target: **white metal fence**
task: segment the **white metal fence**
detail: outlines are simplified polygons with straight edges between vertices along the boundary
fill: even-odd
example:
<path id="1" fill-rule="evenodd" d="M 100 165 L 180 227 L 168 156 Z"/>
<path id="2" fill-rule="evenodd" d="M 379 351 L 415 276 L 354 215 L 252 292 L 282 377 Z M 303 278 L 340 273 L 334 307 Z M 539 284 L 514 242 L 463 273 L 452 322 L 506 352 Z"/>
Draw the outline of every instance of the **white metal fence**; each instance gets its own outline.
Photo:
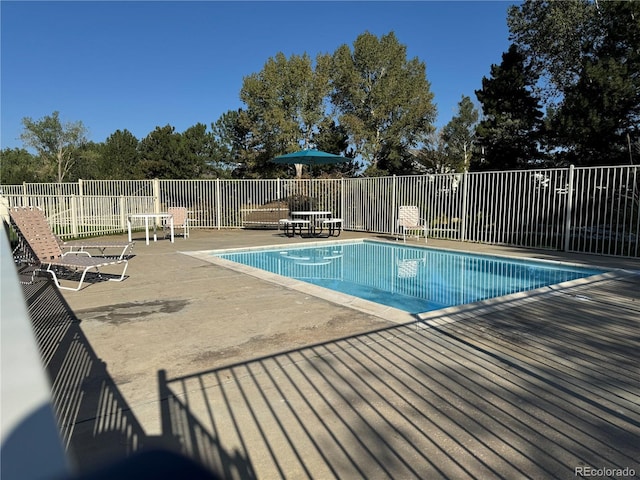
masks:
<path id="1" fill-rule="evenodd" d="M 576 168 L 347 179 L 189 180 L 81 181 L 77 183 L 1 185 L 2 200 L 7 206 L 30 205 L 43 208 L 55 230 L 63 237 L 79 237 L 124 232 L 128 214 L 166 211 L 170 206 L 185 206 L 189 209 L 193 228 L 240 228 L 245 226 L 246 213 L 277 205 L 292 209 L 314 209 L 329 210 L 342 219 L 345 230 L 395 234 L 397 209 L 401 205 L 417 205 L 428 226 L 430 236 L 466 241 L 632 257 L 640 257 L 640 167 L 636 166 Z"/>

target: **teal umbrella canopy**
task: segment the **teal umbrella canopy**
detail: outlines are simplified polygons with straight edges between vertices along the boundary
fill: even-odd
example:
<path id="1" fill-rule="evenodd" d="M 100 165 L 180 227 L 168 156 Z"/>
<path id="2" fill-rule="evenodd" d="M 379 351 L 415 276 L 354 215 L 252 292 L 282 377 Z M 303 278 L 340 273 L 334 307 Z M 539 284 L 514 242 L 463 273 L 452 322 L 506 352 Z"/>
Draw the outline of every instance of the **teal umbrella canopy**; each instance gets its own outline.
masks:
<path id="1" fill-rule="evenodd" d="M 318 165 L 335 164 L 346 162 L 350 160 L 345 157 L 313 149 L 308 149 L 276 157 L 271 160 L 275 163 L 286 164 Z"/>

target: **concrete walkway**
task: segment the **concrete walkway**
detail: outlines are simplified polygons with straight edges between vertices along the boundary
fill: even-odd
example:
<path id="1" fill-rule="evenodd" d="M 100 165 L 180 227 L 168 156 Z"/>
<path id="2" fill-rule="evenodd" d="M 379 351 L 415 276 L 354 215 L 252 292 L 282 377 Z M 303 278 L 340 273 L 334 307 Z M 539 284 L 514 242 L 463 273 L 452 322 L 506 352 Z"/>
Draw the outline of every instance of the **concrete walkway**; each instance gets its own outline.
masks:
<path id="1" fill-rule="evenodd" d="M 139 233 L 125 282 L 99 282 L 63 296 L 80 326 L 75 335 L 90 346 L 93 362 L 102 362 L 110 386 L 111 411 L 102 392 L 95 411 L 73 421 L 77 432 L 114 430 L 112 417 L 132 417 L 119 439 L 132 451 L 142 436 L 172 444 L 229 478 L 394 478 L 573 478 L 577 468 L 630 468 L 640 475 L 640 278 L 638 261 L 436 241 L 429 241 L 431 246 L 551 259 L 627 269 L 598 279 L 532 295 L 518 296 L 434 315 L 430 324 L 403 324 L 377 313 L 357 309 L 217 265 L 178 252 L 247 246 L 301 243 L 272 231 L 193 231 L 189 239 L 162 240 L 147 246 Z M 106 441 L 102 446 L 89 445 L 77 455 L 105 459 L 110 450 Z M 339 239 L 367 237 L 346 232 Z"/>

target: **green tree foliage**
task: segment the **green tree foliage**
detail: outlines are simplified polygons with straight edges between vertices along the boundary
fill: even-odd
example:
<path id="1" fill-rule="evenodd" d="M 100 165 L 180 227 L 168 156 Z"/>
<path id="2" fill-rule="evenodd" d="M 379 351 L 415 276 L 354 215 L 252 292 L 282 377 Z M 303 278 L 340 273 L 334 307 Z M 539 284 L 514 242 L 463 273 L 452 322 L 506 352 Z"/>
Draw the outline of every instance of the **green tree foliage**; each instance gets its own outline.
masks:
<path id="1" fill-rule="evenodd" d="M 251 124 L 247 126 L 253 133 L 252 149 L 257 150 L 257 155 L 251 160 L 256 163 L 247 166 L 246 171 L 259 170 L 266 173 L 272 173 L 279 168 L 269 160 L 277 155 L 311 147 L 313 134 L 317 131 L 317 126 L 325 115 L 324 100 L 328 92 L 328 57 L 321 55 L 317 56 L 315 69 L 308 54 L 296 55 L 286 58 L 284 54 L 279 53 L 274 57 L 268 59 L 262 71 L 244 78 L 240 97 L 247 107 L 247 119 Z"/>
<path id="2" fill-rule="evenodd" d="M 103 175 L 99 178 L 110 179 L 131 179 L 136 178 L 137 167 L 139 160 L 138 146 L 139 141 L 130 131 L 126 130 L 118 130 L 109 136 L 104 143 L 101 149 L 100 170 Z"/>
<path id="3" fill-rule="evenodd" d="M 186 179 L 198 178 L 209 175 L 213 172 L 211 167 L 214 161 L 214 135 L 208 131 L 205 125 L 198 123 L 181 133 L 175 132 L 175 128 L 169 125 L 158 127 L 147 136 L 139 142 L 138 150 L 139 160 L 133 172 L 136 177 L 141 178 Z"/>
<path id="4" fill-rule="evenodd" d="M 484 156 L 471 163 L 474 170 L 491 170 L 521 168 L 534 165 L 541 158 L 538 148 L 543 115 L 538 101 L 529 90 L 533 82 L 533 78 L 524 65 L 524 58 L 515 45 L 511 45 L 508 51 L 502 55 L 502 64 L 491 66 L 491 78 L 482 78 L 482 89 L 475 92 L 482 106 L 484 117 L 476 128 L 477 142 L 484 150 Z"/>
<path id="5" fill-rule="evenodd" d="M 594 47 L 593 54 L 584 58 L 578 81 L 573 85 L 567 87 L 564 93 L 564 100 L 550 121 L 558 145 L 565 147 L 562 156 L 567 162 L 579 165 L 600 165 L 628 163 L 634 156 L 629 142 L 640 138 L 640 4 L 628 2 L 603 2 L 599 10 L 599 20 L 605 35 Z"/>
<path id="6" fill-rule="evenodd" d="M 196 178 L 208 176 L 213 172 L 213 165 L 214 159 L 213 150 L 214 138 L 212 133 L 207 131 L 206 124 L 198 123 L 183 132 L 180 136 L 180 140 L 181 166 L 183 178 Z"/>
<path id="7" fill-rule="evenodd" d="M 45 181 L 38 175 L 39 165 L 38 157 L 35 157 L 25 149 L 13 148 L 15 149 L 6 149 L 0 150 L 0 183 L 11 185 Z"/>
<path id="8" fill-rule="evenodd" d="M 541 80 L 538 93 L 546 102 L 554 102 L 560 100 L 567 87 L 576 83 L 580 75 L 582 61 L 586 54 L 585 45 L 593 42 L 597 33 L 593 28 L 595 11 L 591 0 L 568 0 L 559 2 L 547 0 L 537 1 L 526 0 L 519 6 L 509 7 L 507 22 L 513 42 L 523 55 L 532 74 Z"/>
<path id="9" fill-rule="evenodd" d="M 455 172 L 456 170 L 449 160 L 446 143 L 443 137 L 442 129 L 431 134 L 420 150 L 416 152 L 416 159 L 420 167 L 420 173 L 438 174 Z"/>
<path id="10" fill-rule="evenodd" d="M 432 130 L 432 124 L 436 115 L 436 109 L 426 76 L 425 64 L 416 58 L 407 61 L 405 46 L 400 44 L 392 32 L 379 38 L 367 32 L 358 36 L 353 45 L 353 51 L 346 45 L 341 45 L 333 55 L 332 88 L 332 100 L 340 114 L 340 124 L 344 125 L 356 150 L 373 169 L 380 170 L 378 163 L 387 156 L 392 155 L 386 167 L 398 161 L 402 164 L 401 157 L 425 139 Z"/>
<path id="11" fill-rule="evenodd" d="M 620 1 L 596 2 L 584 0 L 556 2 L 527 0 L 520 6 L 510 8 L 508 22 L 514 40 L 525 53 L 529 67 L 542 78 L 537 86 L 546 93 L 545 98 L 550 108 L 547 115 L 550 147 L 556 152 L 556 163 L 569 162 L 581 165 L 600 165 L 626 163 L 633 158 L 632 144 L 638 140 L 640 131 L 640 1 Z"/>
<path id="12" fill-rule="evenodd" d="M 252 175 L 256 168 L 259 150 L 258 146 L 259 140 L 251 128 L 251 121 L 246 110 L 239 109 L 226 112 L 212 125 L 212 132 L 214 139 L 214 149 L 213 154 L 214 164 L 219 176 L 225 177 L 230 176 L 241 178 Z"/>
<path id="13" fill-rule="evenodd" d="M 190 177 L 184 175 L 184 171 L 182 167 L 183 160 L 180 153 L 180 134 L 175 132 L 175 128 L 169 125 L 162 127 L 157 127 L 142 140 L 139 147 L 140 159 L 136 170 L 139 177 L 149 179 L 153 178 L 170 179 L 174 178 L 178 179 Z"/>
<path id="14" fill-rule="evenodd" d="M 79 147 L 76 151 L 77 160 L 69 170 L 67 177 L 67 181 L 71 181 L 75 182 L 79 179 L 102 179 L 106 178 L 101 170 L 102 164 L 102 156 L 101 152 L 104 144 L 88 141 Z"/>
<path id="15" fill-rule="evenodd" d="M 64 123 L 60 122 L 59 112 L 55 111 L 51 116 L 47 116 L 35 121 L 28 117 L 23 118 L 22 122 L 25 129 L 21 135 L 21 139 L 24 144 L 35 149 L 42 162 L 44 169 L 44 174 L 56 179 L 59 183 L 63 182 L 77 159 L 77 151 L 86 141 L 86 129 L 81 121 Z"/>
<path id="16" fill-rule="evenodd" d="M 337 125 L 333 119 L 325 117 L 318 127 L 318 131 L 313 137 L 313 142 L 317 149 L 331 153 L 344 156 L 350 160 L 343 163 L 319 166 L 315 167 L 318 173 L 313 176 L 346 177 L 351 177 L 356 176 L 361 166 L 358 162 L 354 160 L 355 152 L 349 148 L 349 138 L 344 126 Z"/>
<path id="17" fill-rule="evenodd" d="M 473 155 L 475 140 L 475 132 L 478 121 L 479 114 L 469 97 L 463 95 L 458 105 L 458 113 L 452 119 L 443 129 L 442 134 L 442 138 L 446 145 L 446 151 L 450 165 L 455 172 L 464 172 L 469 170 L 469 166 Z"/>

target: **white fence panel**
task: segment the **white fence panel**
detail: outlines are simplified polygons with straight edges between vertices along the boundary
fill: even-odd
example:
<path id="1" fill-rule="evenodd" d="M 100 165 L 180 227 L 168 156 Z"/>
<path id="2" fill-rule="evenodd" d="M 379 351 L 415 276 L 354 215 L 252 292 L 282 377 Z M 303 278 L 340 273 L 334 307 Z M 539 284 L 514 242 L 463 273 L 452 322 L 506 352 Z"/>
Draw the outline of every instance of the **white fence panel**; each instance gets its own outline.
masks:
<path id="1" fill-rule="evenodd" d="M 640 168 L 616 167 L 593 168 L 576 169 L 574 185 L 575 199 L 570 222 L 569 242 L 568 249 L 575 251 L 620 256 L 629 256 L 636 257 L 640 255 L 639 245 L 640 227 Z"/>
<path id="2" fill-rule="evenodd" d="M 347 179 L 186 180 L 124 180 L 104 181 L 82 180 L 77 183 L 0 185 L 0 193 L 6 206 L 32 205 L 42 208 L 59 234 L 68 237 L 121 233 L 125 231 L 127 214 L 159 212 L 174 206 L 188 207 L 193 228 L 247 228 L 251 213 L 269 211 L 272 217 L 270 226 L 276 226 L 278 216 L 285 217 L 293 210 L 319 209 L 332 211 L 335 216 L 343 219 L 343 227 L 348 230 L 395 235 L 398 206 L 417 205 L 432 237 L 486 243 L 635 257 L 640 256 L 640 166 L 555 169 Z"/>

